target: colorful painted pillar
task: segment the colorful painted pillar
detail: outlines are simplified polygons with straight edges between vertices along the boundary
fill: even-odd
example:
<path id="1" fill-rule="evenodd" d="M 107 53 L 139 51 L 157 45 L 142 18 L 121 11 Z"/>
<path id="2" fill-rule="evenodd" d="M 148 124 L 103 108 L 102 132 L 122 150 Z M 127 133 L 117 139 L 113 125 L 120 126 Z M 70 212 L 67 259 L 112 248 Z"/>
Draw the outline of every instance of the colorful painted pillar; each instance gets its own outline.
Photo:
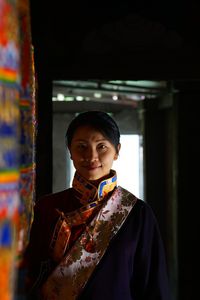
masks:
<path id="1" fill-rule="evenodd" d="M 35 149 L 36 127 L 36 116 L 35 93 L 35 79 L 34 60 L 31 36 L 29 2 L 28 0 L 18 0 L 19 6 L 19 18 L 21 65 L 21 74 L 20 97 L 19 106 L 20 104 L 20 187 L 19 185 L 21 202 L 20 205 L 20 215 L 18 243 L 18 255 L 19 261 L 27 245 L 31 225 L 33 217 L 33 208 L 35 201 L 35 174 L 36 170 L 35 163 Z"/>
<path id="2" fill-rule="evenodd" d="M 36 129 L 35 100 L 35 88 L 33 56 L 33 51 L 31 41 L 29 2 L 28 0 L 0 0 L 0 299 L 4 300 L 21 299 L 21 295 L 16 295 L 15 290 L 19 275 L 21 276 L 19 269 L 20 261 L 28 241 L 29 231 L 33 216 L 32 214 L 34 202 L 35 168 L 35 133 Z"/>
<path id="3" fill-rule="evenodd" d="M 16 237 L 19 218 L 19 206 L 20 202 L 19 191 L 19 150 L 20 118 L 19 103 L 20 81 L 20 62 L 18 14 L 17 15 L 16 1 L 0 0 L 0 296 L 1 300 L 10 300 L 13 296 L 13 290 L 15 283 L 15 258 L 17 243 Z"/>

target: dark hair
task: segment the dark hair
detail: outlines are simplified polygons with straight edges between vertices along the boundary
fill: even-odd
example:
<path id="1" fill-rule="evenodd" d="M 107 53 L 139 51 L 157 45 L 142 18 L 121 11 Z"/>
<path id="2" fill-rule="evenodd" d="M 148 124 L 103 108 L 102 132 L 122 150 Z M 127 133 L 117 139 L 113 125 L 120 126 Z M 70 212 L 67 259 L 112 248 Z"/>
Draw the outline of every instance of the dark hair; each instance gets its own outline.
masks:
<path id="1" fill-rule="evenodd" d="M 67 130 L 66 135 L 66 142 L 69 148 L 71 145 L 72 139 L 76 130 L 80 127 L 83 126 L 90 126 L 98 130 L 99 131 L 114 145 L 117 152 L 118 154 L 118 147 L 117 147 L 120 142 L 120 134 L 118 126 L 112 117 L 108 114 L 102 111 L 88 111 L 81 113 L 71 121 Z"/>

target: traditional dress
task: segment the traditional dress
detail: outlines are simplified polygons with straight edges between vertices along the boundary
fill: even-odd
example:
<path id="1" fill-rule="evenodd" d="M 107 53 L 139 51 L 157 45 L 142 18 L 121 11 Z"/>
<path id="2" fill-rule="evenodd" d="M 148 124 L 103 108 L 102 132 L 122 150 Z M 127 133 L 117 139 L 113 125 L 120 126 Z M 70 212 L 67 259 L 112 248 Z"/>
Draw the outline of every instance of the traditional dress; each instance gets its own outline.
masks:
<path id="1" fill-rule="evenodd" d="M 149 205 L 117 185 L 117 177 L 115 171 L 111 170 L 110 177 L 104 180 L 96 187 L 76 173 L 73 182 L 73 188 L 54 194 L 48 195 L 41 199 L 35 206 L 35 215 L 30 238 L 30 242 L 25 255 L 28 265 L 28 274 L 31 281 L 30 298 L 34 299 L 57 300 L 73 300 L 77 299 L 86 300 L 166 300 L 170 299 L 164 251 L 156 219 Z"/>

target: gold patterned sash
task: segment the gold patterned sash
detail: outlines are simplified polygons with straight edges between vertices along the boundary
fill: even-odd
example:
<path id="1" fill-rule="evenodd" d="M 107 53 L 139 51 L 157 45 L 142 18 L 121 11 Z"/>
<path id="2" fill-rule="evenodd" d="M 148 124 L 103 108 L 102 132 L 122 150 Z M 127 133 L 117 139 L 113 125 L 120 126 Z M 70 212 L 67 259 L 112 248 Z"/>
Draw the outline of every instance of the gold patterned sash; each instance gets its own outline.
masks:
<path id="1" fill-rule="evenodd" d="M 48 278 L 41 288 L 41 299 L 46 300 L 72 300 L 76 299 L 83 289 L 93 272 L 103 256 L 111 240 L 116 234 L 123 224 L 137 200 L 137 198 L 129 192 L 121 187 L 117 187 L 114 191 L 112 195 L 97 214 L 88 226 L 86 231 L 84 231 L 59 264 L 49 276 Z M 95 250 L 90 253 L 86 246 L 92 235 L 95 246 Z"/>

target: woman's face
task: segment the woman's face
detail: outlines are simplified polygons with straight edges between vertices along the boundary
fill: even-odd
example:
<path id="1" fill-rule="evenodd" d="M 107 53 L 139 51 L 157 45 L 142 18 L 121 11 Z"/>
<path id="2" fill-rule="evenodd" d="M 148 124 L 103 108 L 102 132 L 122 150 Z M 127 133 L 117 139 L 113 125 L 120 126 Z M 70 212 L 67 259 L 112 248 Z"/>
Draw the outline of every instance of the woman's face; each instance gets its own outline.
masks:
<path id="1" fill-rule="evenodd" d="M 118 155 L 114 146 L 102 133 L 95 129 L 89 126 L 83 126 L 76 130 L 72 139 L 71 145 L 69 149 L 74 166 L 77 172 L 81 175 L 88 180 L 92 181 L 97 180 L 108 175 L 112 166 L 114 160 L 118 159 Z M 120 143 L 118 146 L 118 151 L 120 148 Z"/>

